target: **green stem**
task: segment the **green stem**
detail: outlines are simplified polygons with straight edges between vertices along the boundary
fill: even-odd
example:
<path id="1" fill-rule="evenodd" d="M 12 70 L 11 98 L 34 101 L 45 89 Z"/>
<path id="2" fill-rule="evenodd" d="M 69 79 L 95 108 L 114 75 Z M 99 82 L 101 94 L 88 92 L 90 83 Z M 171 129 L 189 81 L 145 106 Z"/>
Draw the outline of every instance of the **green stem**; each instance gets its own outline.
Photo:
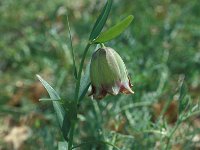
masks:
<path id="1" fill-rule="evenodd" d="M 105 45 L 102 43 L 100 43 L 101 47 L 104 48 L 105 48 Z"/>
<path id="2" fill-rule="evenodd" d="M 75 126 L 75 121 L 76 120 L 72 121 L 72 123 L 70 131 L 69 137 L 68 150 L 71 150 L 73 145 L 73 139 Z"/>
<path id="3" fill-rule="evenodd" d="M 78 106 L 79 96 L 80 84 L 81 76 L 83 68 L 84 63 L 86 56 L 87 53 L 91 44 L 92 43 L 88 43 L 84 51 L 82 59 L 80 65 L 77 78 L 76 84 L 75 95 L 74 97 L 76 101 L 76 107 Z M 71 150 L 72 149 L 73 141 L 74 133 L 76 122 L 76 120 L 73 120 L 72 123 L 69 135 L 69 139 L 68 150 Z"/>
<path id="4" fill-rule="evenodd" d="M 170 140 L 171 142 L 172 136 L 173 136 L 175 132 L 178 128 L 181 123 L 181 120 L 178 120 L 175 126 L 172 130 L 167 138 L 167 141 L 165 150 L 168 150 L 170 145 Z"/>
<path id="5" fill-rule="evenodd" d="M 70 42 L 71 52 L 72 56 L 73 64 L 74 71 L 75 79 L 77 79 L 77 71 L 75 59 L 74 51 L 72 42 L 72 38 L 71 31 L 69 23 L 68 12 L 67 15 L 67 24 L 69 32 L 69 36 Z"/>
<path id="6" fill-rule="evenodd" d="M 106 141 L 87 141 L 89 142 L 85 142 L 71 148 L 73 149 L 84 146 L 90 144 L 95 143 L 99 144 L 103 144 L 111 146 L 118 150 L 120 150 L 117 146 L 113 145 L 113 144 Z"/>
<path id="7" fill-rule="evenodd" d="M 112 139 L 111 144 L 113 144 L 114 145 L 116 141 L 117 137 L 117 133 L 116 135 L 115 133 Z M 109 147 L 109 150 L 113 150 L 114 147 Z"/>
<path id="8" fill-rule="evenodd" d="M 195 115 L 198 115 L 200 112 L 200 110 L 196 110 L 198 111 L 195 111 L 186 117 L 184 118 L 179 119 L 174 127 L 170 133 L 167 139 L 166 147 L 165 150 L 168 150 L 170 145 L 170 140 L 171 142 L 172 137 L 182 122 Z"/>
<path id="9" fill-rule="evenodd" d="M 88 43 L 84 51 L 82 59 L 80 65 L 79 69 L 78 74 L 76 85 L 75 94 L 75 99 L 77 102 L 78 105 L 78 101 L 80 86 L 81 75 L 82 73 L 83 67 L 86 56 L 87 53 L 91 44 L 89 43 Z"/>

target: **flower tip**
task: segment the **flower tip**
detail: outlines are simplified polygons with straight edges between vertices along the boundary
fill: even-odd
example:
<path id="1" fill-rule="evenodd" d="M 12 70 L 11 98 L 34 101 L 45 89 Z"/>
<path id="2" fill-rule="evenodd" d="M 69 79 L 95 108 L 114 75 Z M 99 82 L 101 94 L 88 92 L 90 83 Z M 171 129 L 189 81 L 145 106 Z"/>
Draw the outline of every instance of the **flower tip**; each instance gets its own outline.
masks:
<path id="1" fill-rule="evenodd" d="M 130 90 L 130 93 L 133 94 L 134 94 L 134 91 Z"/>
<path id="2" fill-rule="evenodd" d="M 130 82 L 130 79 L 128 84 L 126 83 L 121 85 L 120 92 L 126 94 L 134 94 L 134 91 L 130 88 L 133 86 Z"/>

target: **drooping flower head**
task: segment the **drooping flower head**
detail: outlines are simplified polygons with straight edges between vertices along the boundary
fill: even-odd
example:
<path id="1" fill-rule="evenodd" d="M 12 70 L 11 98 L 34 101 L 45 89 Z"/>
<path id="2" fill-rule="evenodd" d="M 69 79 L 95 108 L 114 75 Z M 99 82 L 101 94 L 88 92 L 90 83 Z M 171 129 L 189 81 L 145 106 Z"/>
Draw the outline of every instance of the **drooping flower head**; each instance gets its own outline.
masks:
<path id="1" fill-rule="evenodd" d="M 107 93 L 114 95 L 121 93 L 129 94 L 134 93 L 131 88 L 132 86 L 128 77 L 128 75 L 126 67 L 122 59 L 118 53 L 113 49 L 109 47 L 104 47 L 99 49 L 93 53 L 90 66 L 90 76 L 92 88 L 92 92 L 89 94 L 92 95 L 94 99 L 101 99 L 105 97 Z"/>

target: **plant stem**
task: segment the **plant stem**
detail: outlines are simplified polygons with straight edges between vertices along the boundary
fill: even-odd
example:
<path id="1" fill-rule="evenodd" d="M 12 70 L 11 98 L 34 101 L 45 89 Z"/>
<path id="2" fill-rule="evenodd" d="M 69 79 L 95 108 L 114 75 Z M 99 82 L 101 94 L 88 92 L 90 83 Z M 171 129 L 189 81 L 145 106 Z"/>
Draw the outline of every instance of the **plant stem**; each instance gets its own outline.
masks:
<path id="1" fill-rule="evenodd" d="M 111 143 L 106 141 L 87 141 L 89 142 L 84 142 L 76 146 L 72 147 L 72 149 L 73 149 L 84 146 L 90 144 L 95 143 L 99 144 L 103 144 L 111 146 L 116 149 L 119 150 L 120 150 L 118 147 Z"/>
<path id="2" fill-rule="evenodd" d="M 73 145 L 73 139 L 75 126 L 75 120 L 73 120 L 72 123 L 69 135 L 68 149 L 69 150 L 71 150 Z"/>
<path id="3" fill-rule="evenodd" d="M 172 137 L 178 128 L 181 123 L 186 120 L 190 117 L 196 115 L 198 115 L 200 112 L 200 110 L 196 110 L 198 111 L 195 111 L 186 117 L 179 119 L 174 127 L 170 133 L 167 139 L 167 142 L 165 150 L 168 150 L 170 145 L 170 140 L 171 142 Z"/>
<path id="4" fill-rule="evenodd" d="M 89 43 L 88 43 L 84 51 L 82 59 L 80 65 L 79 69 L 78 74 L 76 85 L 75 94 L 75 99 L 77 102 L 78 105 L 78 101 L 80 86 L 81 75 L 82 73 L 83 67 L 86 56 L 87 53 L 91 44 Z"/>
<path id="5" fill-rule="evenodd" d="M 67 15 L 67 24 L 69 32 L 69 36 L 70 42 L 71 52 L 72 56 L 73 64 L 74 71 L 75 79 L 77 79 L 77 70 L 76 65 L 74 52 L 73 48 L 72 39 L 71 31 L 69 23 L 68 12 Z"/>
<path id="6" fill-rule="evenodd" d="M 166 147 L 165 150 L 168 150 L 170 145 L 170 140 L 171 142 L 172 136 L 173 136 L 175 132 L 178 128 L 181 123 L 181 120 L 178 120 L 175 126 L 170 133 L 167 139 Z"/>
<path id="7" fill-rule="evenodd" d="M 75 94 L 74 98 L 76 99 L 74 99 L 76 102 L 76 107 L 78 106 L 79 100 L 79 96 L 80 84 L 81 76 L 83 68 L 84 63 L 86 56 L 87 53 L 91 44 L 92 43 L 88 43 L 84 51 L 81 61 L 79 69 L 76 83 Z M 68 150 L 71 150 L 73 145 L 73 141 L 74 133 L 76 122 L 77 121 L 75 117 L 74 119 L 76 120 L 72 120 L 71 129 L 70 128 L 69 139 Z M 76 111 L 76 115 L 77 117 L 77 113 Z"/>
<path id="8" fill-rule="evenodd" d="M 101 47 L 104 48 L 105 48 L 105 45 L 102 43 L 100 43 Z"/>

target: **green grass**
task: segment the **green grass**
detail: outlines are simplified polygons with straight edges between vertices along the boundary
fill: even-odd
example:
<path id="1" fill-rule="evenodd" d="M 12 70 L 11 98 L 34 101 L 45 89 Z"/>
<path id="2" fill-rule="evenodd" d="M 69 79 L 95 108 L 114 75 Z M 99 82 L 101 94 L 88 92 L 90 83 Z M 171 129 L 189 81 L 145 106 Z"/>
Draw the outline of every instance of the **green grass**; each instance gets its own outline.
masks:
<path id="1" fill-rule="evenodd" d="M 123 150 L 142 149 L 172 149 L 176 147 L 187 150 L 194 149 L 199 149 L 200 123 L 200 96 L 199 92 L 200 86 L 200 19 L 200 4 L 198 0 L 181 0 L 171 1 L 167 0 L 159 1 L 138 0 L 134 1 L 128 0 L 120 1 L 116 0 L 113 4 L 105 29 L 112 26 L 130 14 L 134 15 L 134 20 L 126 31 L 120 36 L 104 45 L 112 47 L 121 55 L 128 69 L 133 85 L 134 95 L 128 95 L 108 96 L 100 102 L 93 101 L 86 96 L 79 109 L 79 122 L 76 127 L 74 141 L 76 146 L 84 142 L 79 149 L 112 149 L 116 149 L 96 140 L 109 142 Z M 38 94 L 37 90 L 43 91 L 34 74 L 41 74 L 59 92 L 62 97 L 73 98 L 75 85 L 73 74 L 72 58 L 70 52 L 70 41 L 68 33 L 66 12 L 68 12 L 76 60 L 78 65 L 94 23 L 104 3 L 90 0 L 70 2 L 70 0 L 34 1 L 21 0 L 21 1 L 6 0 L 0 2 L 0 120 L 0 149 L 13 149 L 4 140 L 10 129 L 16 126 L 26 125 L 32 129 L 32 135 L 23 145 L 22 149 L 41 149 L 52 150 L 57 149 L 57 142 L 63 139 L 53 109 L 50 102 L 35 102 L 39 98 L 48 96 L 43 92 Z M 85 66 L 89 61 L 95 47 L 91 47 L 87 56 Z"/>

